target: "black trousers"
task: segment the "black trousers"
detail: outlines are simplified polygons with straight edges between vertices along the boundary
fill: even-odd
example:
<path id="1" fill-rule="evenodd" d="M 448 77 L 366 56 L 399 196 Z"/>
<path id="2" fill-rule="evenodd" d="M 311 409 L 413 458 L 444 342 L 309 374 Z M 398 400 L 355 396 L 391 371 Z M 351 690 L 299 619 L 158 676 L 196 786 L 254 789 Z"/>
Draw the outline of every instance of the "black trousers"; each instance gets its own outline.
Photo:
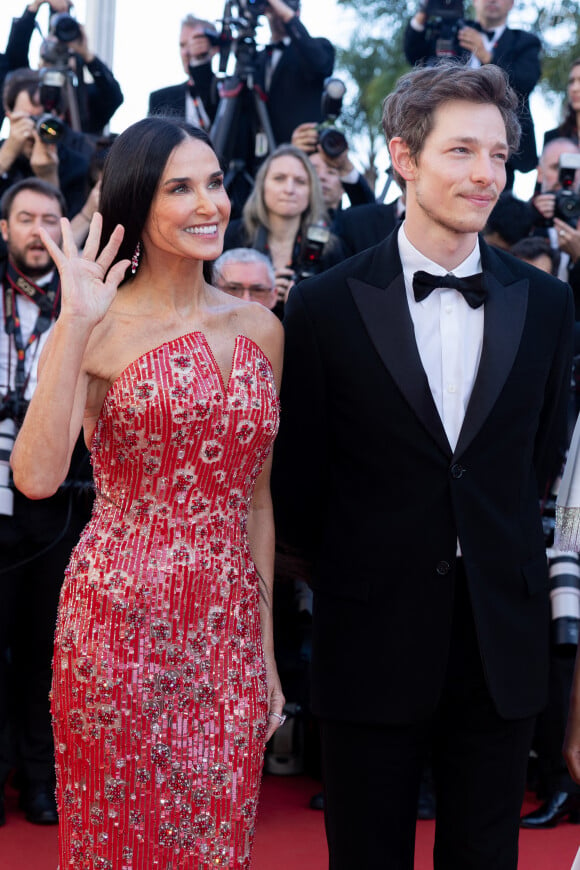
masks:
<path id="1" fill-rule="evenodd" d="M 400 725 L 371 725 L 321 720 L 322 759 L 325 795 L 325 818 L 331 870 L 413 870 L 418 791 L 423 767 L 430 752 L 437 802 L 434 869 L 444 870 L 517 870 L 519 819 L 525 786 L 527 763 L 535 718 L 510 721 L 502 719 L 496 712 L 486 687 L 461 559 L 457 573 L 452 639 L 445 686 L 437 711 L 429 721 Z"/>
<path id="2" fill-rule="evenodd" d="M 50 783 L 54 776 L 54 754 L 49 699 L 55 624 L 60 590 L 71 551 L 90 516 L 92 497 L 89 493 L 81 494 L 63 490 L 47 500 L 31 501 L 15 492 L 15 508 L 13 517 L 0 516 L 0 788 L 4 783 L 12 767 L 17 766 L 25 783 Z"/>

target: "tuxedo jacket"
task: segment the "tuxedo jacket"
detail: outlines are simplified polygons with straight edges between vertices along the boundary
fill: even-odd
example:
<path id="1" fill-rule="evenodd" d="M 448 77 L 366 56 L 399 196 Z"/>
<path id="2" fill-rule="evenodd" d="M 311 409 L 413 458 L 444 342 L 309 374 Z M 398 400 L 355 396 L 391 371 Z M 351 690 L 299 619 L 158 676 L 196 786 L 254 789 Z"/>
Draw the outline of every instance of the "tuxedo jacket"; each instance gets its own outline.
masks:
<path id="1" fill-rule="evenodd" d="M 321 98 L 325 79 L 332 75 L 335 56 L 334 47 L 328 39 L 312 37 L 299 19 L 295 16 L 286 26 L 291 42 L 285 47 L 273 73 L 270 87 L 266 90 L 266 68 L 268 61 L 268 53 L 266 49 L 259 51 L 256 57 L 256 83 L 267 95 L 267 109 L 276 145 L 291 141 L 293 130 L 301 123 L 322 121 Z"/>
<path id="2" fill-rule="evenodd" d="M 517 94 L 520 102 L 518 116 L 522 130 L 519 152 L 510 159 L 510 164 L 514 169 L 525 173 L 537 167 L 537 156 L 534 127 L 529 105 L 529 95 L 539 80 L 541 73 L 541 43 L 537 36 L 523 31 L 506 27 L 492 51 L 492 62 L 504 70 L 508 75 L 510 84 Z M 420 63 L 430 64 L 436 61 L 435 50 L 435 40 L 430 38 L 429 30 L 418 32 L 408 24 L 404 37 L 404 51 L 408 62 L 413 65 Z M 462 52 L 461 59 L 467 62 L 470 57 L 470 52 Z M 476 22 L 468 21 L 466 25 L 479 27 Z"/>
<path id="3" fill-rule="evenodd" d="M 184 82 L 181 84 L 170 86 L 151 92 L 149 97 L 148 116 L 162 114 L 184 119 L 186 112 L 186 97 L 188 90 L 188 83 Z M 201 100 L 211 122 L 215 118 L 219 97 L 217 86 L 217 80 L 211 69 L 211 63 L 209 62 L 198 69 L 196 82 Z"/>
<path id="4" fill-rule="evenodd" d="M 446 671 L 453 611 L 456 544 L 460 541 L 486 679 L 498 712 L 507 719 L 533 715 L 546 703 L 550 613 L 545 545 L 539 513 L 538 477 L 543 475 L 565 414 L 570 376 L 572 301 L 569 286 L 480 241 L 487 296 L 481 360 L 456 449 L 450 447 L 421 364 L 407 302 L 395 230 L 384 242 L 293 288 L 284 317 L 286 344 L 281 404 L 281 427 L 274 453 L 273 489 L 279 545 L 311 560 L 313 598 L 312 710 L 319 716 L 370 723 L 406 723 L 423 720 L 436 710 Z"/>
<path id="5" fill-rule="evenodd" d="M 335 213 L 332 226 L 333 230 L 342 241 L 346 256 L 351 256 L 377 244 L 386 238 L 398 222 L 397 213 L 397 201 L 386 204 L 376 202 L 363 205 L 354 205 L 348 208 L 339 210 Z"/>

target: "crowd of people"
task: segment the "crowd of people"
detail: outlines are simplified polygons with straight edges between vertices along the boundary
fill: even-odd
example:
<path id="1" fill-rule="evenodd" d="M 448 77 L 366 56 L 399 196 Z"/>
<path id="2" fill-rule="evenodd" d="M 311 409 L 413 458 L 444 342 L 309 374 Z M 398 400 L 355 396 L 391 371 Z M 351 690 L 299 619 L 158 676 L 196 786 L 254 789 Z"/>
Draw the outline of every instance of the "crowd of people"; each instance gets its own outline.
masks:
<path id="1" fill-rule="evenodd" d="M 272 40 L 228 79 L 217 74 L 220 39 L 214 23 L 190 14 L 179 25 L 179 49 L 186 81 L 150 93 L 147 117 L 116 134 L 108 126 L 124 95 L 112 71 L 95 55 L 67 0 L 50 0 L 51 26 L 36 69 L 28 54 L 41 0 L 33 0 L 13 22 L 0 63 L 7 136 L 0 144 L 0 273 L 4 329 L 0 330 L 0 823 L 6 824 L 3 791 L 11 776 L 29 822 L 60 825 L 61 867 L 249 867 L 265 747 L 291 727 L 304 729 L 299 744 L 322 788 L 311 804 L 324 809 L 331 868 L 412 867 L 416 818 L 437 817 L 434 863 L 439 870 L 516 870 L 518 830 L 580 819 L 580 702 L 573 703 L 566 746 L 570 775 L 561 754 L 570 696 L 580 698 L 580 672 L 574 676 L 575 644 L 551 639 L 550 562 L 559 541 L 580 549 L 561 525 L 578 511 L 569 463 L 554 542 L 553 507 L 579 409 L 575 358 L 580 356 L 580 60 L 571 66 L 563 122 L 546 133 L 538 156 L 529 98 L 541 75 L 541 40 L 507 24 L 514 0 L 473 0 L 476 17 L 447 34 L 423 3 L 405 27 L 404 50 L 410 69 L 384 101 L 383 128 L 399 196 L 385 204 L 353 162 L 346 132 L 324 144 L 324 97 L 335 71 L 335 49 L 327 38 L 311 36 L 300 18 L 300 0 L 269 0 L 263 5 Z M 534 196 L 526 202 L 513 193 L 514 172 L 537 172 Z M 525 784 L 536 789 L 542 805 L 520 819 Z"/>

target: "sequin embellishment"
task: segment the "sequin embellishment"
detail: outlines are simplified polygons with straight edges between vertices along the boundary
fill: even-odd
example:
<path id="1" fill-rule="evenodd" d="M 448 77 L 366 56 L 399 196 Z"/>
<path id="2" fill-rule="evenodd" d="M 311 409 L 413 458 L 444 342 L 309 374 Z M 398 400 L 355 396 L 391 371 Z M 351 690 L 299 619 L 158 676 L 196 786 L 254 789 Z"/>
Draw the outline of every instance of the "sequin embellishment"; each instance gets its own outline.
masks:
<path id="1" fill-rule="evenodd" d="M 246 537 L 246 517 L 255 480 L 271 448 L 278 424 L 278 402 L 270 365 L 259 348 L 244 336 L 237 337 L 231 376 L 225 388 L 204 335 L 195 332 L 155 348 L 130 365 L 109 390 L 94 435 L 92 457 L 97 494 L 93 515 L 72 557 L 62 589 L 56 636 L 52 701 L 57 762 L 61 870 L 204 870 L 211 867 L 249 868 L 266 725 L 266 684 L 260 632 L 258 584 Z"/>

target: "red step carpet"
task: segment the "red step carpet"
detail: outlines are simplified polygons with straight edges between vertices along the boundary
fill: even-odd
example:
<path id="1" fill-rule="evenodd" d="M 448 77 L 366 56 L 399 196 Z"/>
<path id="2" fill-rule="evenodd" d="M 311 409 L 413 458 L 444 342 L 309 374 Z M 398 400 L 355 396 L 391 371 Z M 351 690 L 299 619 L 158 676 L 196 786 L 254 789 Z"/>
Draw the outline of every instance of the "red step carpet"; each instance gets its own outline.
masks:
<path id="1" fill-rule="evenodd" d="M 252 870 L 327 870 L 327 856 L 321 811 L 309 810 L 308 805 L 309 798 L 319 790 L 319 783 L 304 777 L 270 776 L 265 776 L 259 813 Z M 57 870 L 57 840 L 56 827 L 44 828 L 28 824 L 17 807 L 17 798 L 14 792 L 7 793 L 7 825 L 0 830 L 0 870 Z M 545 831 L 522 831 L 520 838 L 520 858 L 518 870 L 569 870 L 580 846 L 580 826 L 563 823 L 554 829 Z M 434 828 L 434 822 L 418 822 L 415 870 L 432 870 L 431 854 Z M 532 801 L 526 801 L 524 812 L 534 808 Z"/>

